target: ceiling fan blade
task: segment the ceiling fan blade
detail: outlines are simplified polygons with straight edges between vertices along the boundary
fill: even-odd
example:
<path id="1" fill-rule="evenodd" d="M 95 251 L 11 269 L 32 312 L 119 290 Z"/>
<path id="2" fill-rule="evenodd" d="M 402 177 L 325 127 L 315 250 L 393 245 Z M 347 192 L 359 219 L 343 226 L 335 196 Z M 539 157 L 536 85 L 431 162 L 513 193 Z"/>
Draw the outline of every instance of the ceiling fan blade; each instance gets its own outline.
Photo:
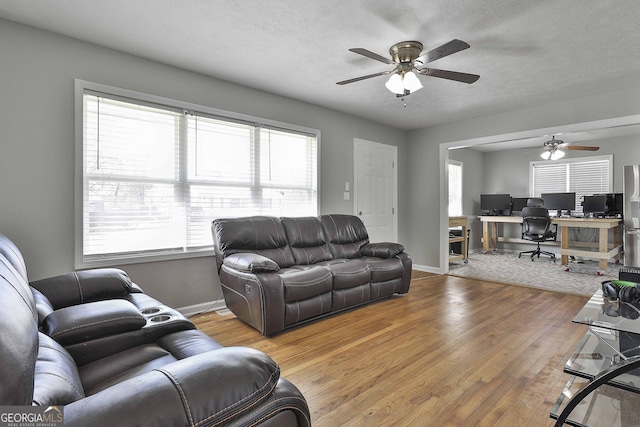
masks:
<path id="1" fill-rule="evenodd" d="M 342 85 L 343 85 L 363 80 L 378 76 L 390 74 L 393 70 L 389 70 L 391 71 L 386 71 L 358 77 L 338 82 L 335 84 Z"/>
<path id="2" fill-rule="evenodd" d="M 470 84 L 478 80 L 481 77 L 478 75 L 465 73 L 452 71 L 435 69 L 431 68 L 424 68 L 419 70 L 419 73 L 424 75 L 457 81 Z"/>
<path id="3" fill-rule="evenodd" d="M 589 146 L 569 145 L 567 146 L 562 146 L 561 149 L 569 150 L 573 150 L 592 151 L 598 151 L 600 147 L 590 146 Z"/>
<path id="4" fill-rule="evenodd" d="M 471 46 L 465 42 L 458 39 L 454 39 L 449 42 L 442 45 L 424 54 L 417 58 L 417 60 L 425 64 L 434 61 L 452 54 L 466 49 Z"/>
<path id="5" fill-rule="evenodd" d="M 396 63 L 392 60 L 388 58 L 382 56 L 363 48 L 352 48 L 348 50 L 350 51 L 359 54 L 378 61 L 388 64 L 394 64 Z"/>

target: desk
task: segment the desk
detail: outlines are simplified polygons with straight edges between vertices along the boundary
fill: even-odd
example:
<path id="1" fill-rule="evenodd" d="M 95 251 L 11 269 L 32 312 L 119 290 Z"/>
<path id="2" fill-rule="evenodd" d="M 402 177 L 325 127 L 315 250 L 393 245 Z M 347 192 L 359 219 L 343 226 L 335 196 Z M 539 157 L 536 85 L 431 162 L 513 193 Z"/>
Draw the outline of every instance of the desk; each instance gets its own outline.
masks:
<path id="1" fill-rule="evenodd" d="M 606 270 L 608 259 L 612 258 L 619 259 L 622 247 L 621 238 L 621 232 L 622 220 L 613 218 L 561 218 L 555 217 L 551 222 L 558 225 L 561 242 L 561 265 L 568 265 L 568 256 L 578 256 L 599 259 L 599 270 Z M 483 252 L 488 252 L 490 247 L 495 248 L 498 242 L 505 242 L 518 243 L 531 242 L 520 239 L 498 237 L 497 227 L 499 223 L 522 223 L 522 216 L 480 216 L 483 227 Z M 599 238 L 598 251 L 587 251 L 570 248 L 569 229 L 570 227 L 599 229 Z M 609 249 L 609 232 L 612 228 L 614 232 L 613 246 Z"/>
<path id="2" fill-rule="evenodd" d="M 621 236 L 621 230 L 622 220 L 613 218 L 554 218 L 553 223 L 558 225 L 561 241 L 561 255 L 562 265 L 568 265 L 568 256 L 578 256 L 599 259 L 599 270 L 606 270 L 608 259 L 613 258 L 619 260 L 622 247 Z M 580 250 L 569 248 L 569 229 L 571 227 L 599 229 L 599 246 L 597 252 Z M 613 247 L 609 250 L 609 230 L 614 229 Z"/>

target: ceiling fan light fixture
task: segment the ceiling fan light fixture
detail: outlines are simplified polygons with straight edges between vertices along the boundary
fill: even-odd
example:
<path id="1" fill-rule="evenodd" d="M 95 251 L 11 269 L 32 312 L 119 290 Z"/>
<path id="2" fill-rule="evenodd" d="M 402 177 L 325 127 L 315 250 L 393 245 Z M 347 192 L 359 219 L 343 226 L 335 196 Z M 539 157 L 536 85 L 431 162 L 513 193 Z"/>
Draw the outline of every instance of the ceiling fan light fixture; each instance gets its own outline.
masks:
<path id="1" fill-rule="evenodd" d="M 561 158 L 565 155 L 564 151 L 559 150 L 555 150 L 550 156 L 551 160 L 557 160 Z"/>
<path id="2" fill-rule="evenodd" d="M 409 71 L 404 74 L 403 79 L 404 89 L 408 90 L 412 93 L 422 88 L 423 87 L 420 81 L 413 71 Z"/>
<path id="3" fill-rule="evenodd" d="M 549 151 L 543 151 L 540 155 L 542 159 L 547 160 L 550 158 L 551 154 L 551 152 Z"/>
<path id="4" fill-rule="evenodd" d="M 402 76 L 398 73 L 393 73 L 385 85 L 387 89 L 396 94 L 403 95 L 404 93 L 404 87 L 403 80 Z"/>

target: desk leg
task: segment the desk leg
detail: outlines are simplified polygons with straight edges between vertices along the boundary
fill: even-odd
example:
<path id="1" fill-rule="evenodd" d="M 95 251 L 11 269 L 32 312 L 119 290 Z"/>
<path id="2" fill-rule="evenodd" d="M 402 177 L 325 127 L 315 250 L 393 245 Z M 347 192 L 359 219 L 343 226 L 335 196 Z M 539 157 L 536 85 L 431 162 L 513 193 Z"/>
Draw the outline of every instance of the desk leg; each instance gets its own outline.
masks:
<path id="1" fill-rule="evenodd" d="M 562 254 L 563 251 L 569 249 L 569 227 L 565 226 L 560 226 L 561 241 L 561 265 L 565 265 L 564 266 L 568 265 L 568 255 L 564 254 Z"/>
<path id="2" fill-rule="evenodd" d="M 599 249 L 600 253 L 606 254 L 608 251 L 608 239 L 609 235 L 608 230 L 610 229 L 600 229 L 599 236 Z M 603 271 L 607 269 L 607 265 L 608 259 L 599 259 L 599 269 Z"/>
<path id="3" fill-rule="evenodd" d="M 487 253 L 489 249 L 489 223 L 487 222 L 483 222 L 483 253 Z"/>
<path id="4" fill-rule="evenodd" d="M 490 241 L 491 247 L 495 250 L 497 250 L 498 246 L 498 224 L 499 223 L 495 222 L 491 224 L 490 237 Z"/>

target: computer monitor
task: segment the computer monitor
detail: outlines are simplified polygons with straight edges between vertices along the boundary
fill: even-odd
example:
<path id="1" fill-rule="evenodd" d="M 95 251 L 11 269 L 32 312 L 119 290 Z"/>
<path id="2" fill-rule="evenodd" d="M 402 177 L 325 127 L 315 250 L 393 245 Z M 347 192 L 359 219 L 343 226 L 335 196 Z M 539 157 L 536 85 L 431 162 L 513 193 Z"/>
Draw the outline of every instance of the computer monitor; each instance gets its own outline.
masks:
<path id="1" fill-rule="evenodd" d="M 607 195 L 593 195 L 591 196 L 584 196 L 583 205 L 583 214 L 591 216 L 604 216 L 607 210 Z"/>
<path id="2" fill-rule="evenodd" d="M 481 210 L 487 211 L 492 215 L 496 215 L 509 216 L 511 212 L 511 198 L 510 194 L 481 194 L 480 199 L 481 206 Z"/>
<path id="3" fill-rule="evenodd" d="M 527 206 L 528 197 L 523 197 L 525 198 L 512 198 L 512 212 L 521 212 L 523 208 Z"/>
<path id="4" fill-rule="evenodd" d="M 605 193 L 600 195 L 606 196 L 606 210 L 604 215 L 611 217 L 622 216 L 623 212 L 623 193 Z"/>
<path id="5" fill-rule="evenodd" d="M 543 199 L 544 203 L 544 207 L 551 211 L 556 209 L 558 217 L 565 211 L 570 214 L 571 211 L 575 209 L 576 205 L 576 192 L 569 192 L 567 193 L 545 193 L 541 194 L 541 198 Z"/>

